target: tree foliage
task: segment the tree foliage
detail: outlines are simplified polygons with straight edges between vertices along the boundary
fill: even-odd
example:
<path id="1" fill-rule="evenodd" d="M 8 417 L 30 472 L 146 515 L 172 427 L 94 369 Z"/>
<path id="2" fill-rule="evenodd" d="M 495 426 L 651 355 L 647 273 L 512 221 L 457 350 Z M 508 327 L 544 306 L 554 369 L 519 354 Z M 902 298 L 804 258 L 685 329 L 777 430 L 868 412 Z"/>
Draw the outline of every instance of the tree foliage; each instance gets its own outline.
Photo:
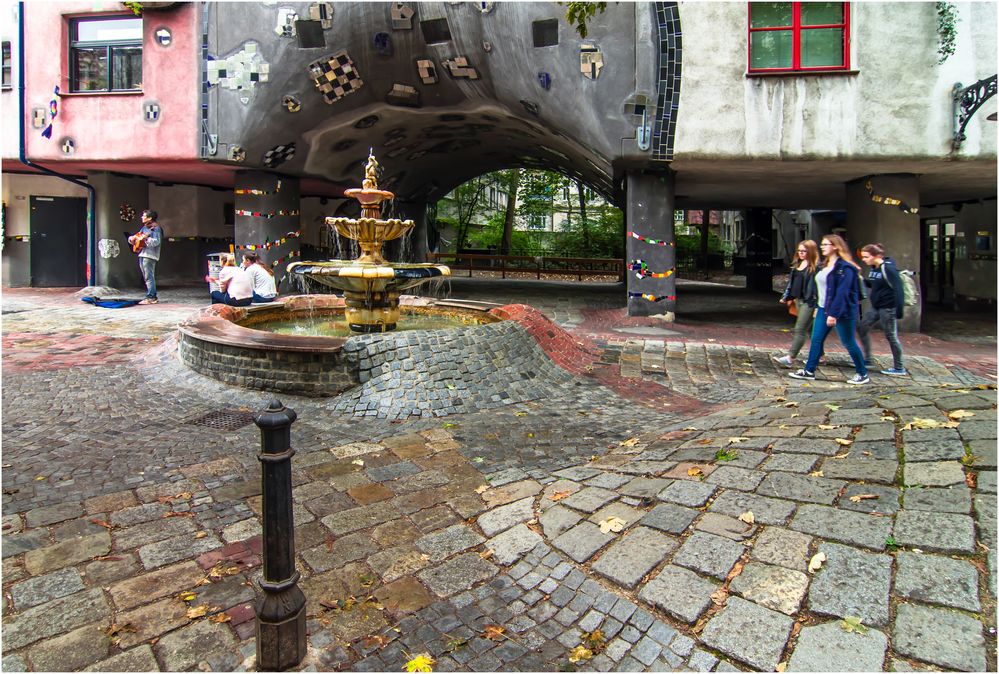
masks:
<path id="1" fill-rule="evenodd" d="M 938 35 L 939 39 L 938 56 L 938 64 L 944 63 L 955 51 L 957 31 L 956 23 L 958 19 L 957 10 L 954 4 L 949 2 L 936 2 L 936 10 L 938 22 Z"/>
<path id="2" fill-rule="evenodd" d="M 595 16 L 597 12 L 603 13 L 607 6 L 607 2 L 575 2 L 570 2 L 558 3 L 566 6 L 566 19 L 569 24 L 574 27 L 581 38 L 587 38 L 588 32 L 587 21 Z"/>

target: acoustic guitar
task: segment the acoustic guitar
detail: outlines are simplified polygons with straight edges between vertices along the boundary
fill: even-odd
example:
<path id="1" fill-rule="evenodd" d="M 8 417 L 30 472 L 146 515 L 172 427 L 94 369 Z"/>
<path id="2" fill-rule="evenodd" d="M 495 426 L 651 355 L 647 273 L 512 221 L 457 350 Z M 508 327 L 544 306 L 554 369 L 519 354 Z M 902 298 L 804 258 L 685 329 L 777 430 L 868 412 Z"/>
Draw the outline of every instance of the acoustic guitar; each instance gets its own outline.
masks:
<path id="1" fill-rule="evenodd" d="M 132 248 L 133 252 L 137 254 L 146 247 L 146 241 L 149 236 L 150 235 L 140 232 L 130 237 L 133 239 Z"/>

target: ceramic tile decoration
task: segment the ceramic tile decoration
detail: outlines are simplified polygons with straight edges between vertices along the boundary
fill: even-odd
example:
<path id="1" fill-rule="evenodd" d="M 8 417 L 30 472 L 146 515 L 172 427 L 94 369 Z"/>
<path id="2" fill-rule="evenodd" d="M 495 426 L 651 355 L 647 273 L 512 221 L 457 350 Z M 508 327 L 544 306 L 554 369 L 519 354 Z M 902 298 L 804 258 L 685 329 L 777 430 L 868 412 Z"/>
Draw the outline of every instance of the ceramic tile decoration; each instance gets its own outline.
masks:
<path id="1" fill-rule="evenodd" d="M 275 33 L 281 37 L 295 37 L 297 33 L 295 23 L 299 17 L 296 11 L 290 8 L 279 8 L 277 24 L 275 28 Z"/>
<path id="2" fill-rule="evenodd" d="M 282 105 L 290 112 L 294 113 L 300 111 L 301 107 L 301 102 L 295 96 L 289 95 L 285 95 L 282 100 Z"/>
<path id="3" fill-rule="evenodd" d="M 429 44 L 431 44 L 451 41 L 452 37 L 449 25 L 446 18 L 439 18 L 420 20 L 420 27 L 425 41 Z"/>
<path id="4" fill-rule="evenodd" d="M 47 116 L 46 108 L 42 107 L 32 108 L 32 126 L 36 129 L 40 129 L 44 127 Z"/>
<path id="5" fill-rule="evenodd" d="M 482 0 L 478 3 L 478 7 L 481 13 L 487 14 L 493 11 L 494 7 L 494 2 Z"/>
<path id="6" fill-rule="evenodd" d="M 414 87 L 402 84 L 395 83 L 386 96 L 386 102 L 392 105 L 411 107 L 420 107 L 419 93 Z"/>
<path id="7" fill-rule="evenodd" d="M 328 2 L 313 3 L 309 7 L 309 19 L 320 22 L 322 29 L 327 30 L 332 28 L 334 9 L 332 3 Z"/>
<path id="8" fill-rule="evenodd" d="M 237 90 L 251 90 L 259 83 L 268 81 L 269 71 L 269 64 L 264 62 L 257 43 L 251 41 L 244 44 L 243 49 L 223 59 L 209 60 L 207 64 L 207 78 L 209 86 L 217 85 L 224 89 Z"/>
<path id="9" fill-rule="evenodd" d="M 624 107 L 625 114 L 632 115 L 639 117 L 647 113 L 650 118 L 654 112 L 655 108 L 650 97 L 644 94 L 636 94 L 627 100 Z"/>
<path id="10" fill-rule="evenodd" d="M 478 79 L 478 75 L 475 69 L 469 65 L 467 58 L 463 56 L 458 56 L 453 59 L 444 60 L 442 64 L 448 71 L 452 77 L 459 78 Z"/>
<path id="11" fill-rule="evenodd" d="M 551 86 L 551 77 L 549 73 L 545 72 L 538 72 L 537 76 L 539 83 L 544 90 L 549 90 Z"/>
<path id="12" fill-rule="evenodd" d="M 165 47 L 170 45 L 172 41 L 172 33 L 167 27 L 160 27 L 154 31 L 154 40 L 160 45 Z"/>
<path id="13" fill-rule="evenodd" d="M 326 103 L 331 104 L 361 87 L 363 82 L 346 50 L 341 50 L 333 55 L 314 62 L 309 65 L 310 74 L 317 88 L 323 96 Z"/>
<path id="14" fill-rule="evenodd" d="M 274 168 L 294 158 L 296 146 L 294 142 L 289 144 L 279 145 L 266 152 L 263 157 L 262 163 L 269 168 Z"/>
<path id="15" fill-rule="evenodd" d="M 539 106 L 535 103 L 525 100 L 521 100 L 520 102 L 523 106 L 530 114 L 537 115 L 539 114 Z"/>
<path id="16" fill-rule="evenodd" d="M 483 43 L 483 50 L 488 53 L 492 51 L 492 47 L 491 42 L 485 41 Z"/>
<path id="17" fill-rule="evenodd" d="M 234 144 L 229 146 L 227 156 L 230 161 L 239 162 L 244 162 L 246 154 L 244 149 L 240 145 Z"/>
<path id="18" fill-rule="evenodd" d="M 161 110 L 160 105 L 154 101 L 146 101 L 143 106 L 143 117 L 146 122 L 156 122 L 160 119 Z"/>
<path id="19" fill-rule="evenodd" d="M 393 50 L 390 35 L 386 32 L 377 32 L 373 38 L 373 45 L 376 51 L 379 55 L 388 57 L 392 56 Z"/>
<path id="20" fill-rule="evenodd" d="M 120 253 L 120 247 L 117 241 L 110 239 L 102 239 L 98 241 L 98 252 L 102 259 L 109 259 L 117 257 Z"/>
<path id="21" fill-rule="evenodd" d="M 416 62 L 419 75 L 423 84 L 436 84 L 439 80 L 437 75 L 436 68 L 432 60 L 426 59 L 421 59 Z"/>
<path id="22" fill-rule="evenodd" d="M 72 138 L 66 137 L 61 142 L 60 146 L 63 154 L 68 156 L 75 154 L 75 142 Z"/>
<path id="23" fill-rule="evenodd" d="M 410 6 L 404 3 L 397 2 L 392 4 L 391 12 L 392 28 L 396 30 L 408 30 L 412 29 L 412 18 L 416 11 Z"/>
<path id="24" fill-rule="evenodd" d="M 326 37 L 320 22 L 313 20 L 296 20 L 295 27 L 298 37 L 298 45 L 300 48 L 313 49 L 326 49 Z"/>
<path id="25" fill-rule="evenodd" d="M 597 79 L 603 66 L 603 55 L 595 45 L 591 44 L 582 44 L 580 47 L 580 68 L 583 75 L 589 79 Z"/>

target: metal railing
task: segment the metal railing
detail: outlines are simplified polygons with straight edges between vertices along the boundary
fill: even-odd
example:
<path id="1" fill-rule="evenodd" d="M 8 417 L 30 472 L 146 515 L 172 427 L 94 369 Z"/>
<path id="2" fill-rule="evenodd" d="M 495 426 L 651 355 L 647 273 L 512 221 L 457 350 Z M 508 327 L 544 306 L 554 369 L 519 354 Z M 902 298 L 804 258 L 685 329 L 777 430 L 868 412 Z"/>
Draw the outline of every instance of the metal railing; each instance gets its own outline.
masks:
<path id="1" fill-rule="evenodd" d="M 578 280 L 582 280 L 583 276 L 606 276 L 615 277 L 619 282 L 624 280 L 624 261 L 620 259 L 503 255 L 461 253 L 429 253 L 431 261 L 444 263 L 451 267 L 452 271 L 467 271 L 470 278 L 473 271 L 499 272 L 502 278 L 506 278 L 508 273 L 534 273 L 539 280 L 545 274 L 553 275 L 576 276 Z"/>

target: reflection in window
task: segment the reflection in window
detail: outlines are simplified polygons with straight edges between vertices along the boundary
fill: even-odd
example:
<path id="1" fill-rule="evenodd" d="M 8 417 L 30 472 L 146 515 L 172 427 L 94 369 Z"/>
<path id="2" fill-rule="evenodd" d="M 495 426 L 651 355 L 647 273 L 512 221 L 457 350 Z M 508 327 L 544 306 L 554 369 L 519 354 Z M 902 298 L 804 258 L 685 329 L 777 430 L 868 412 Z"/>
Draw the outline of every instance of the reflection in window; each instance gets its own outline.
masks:
<path id="1" fill-rule="evenodd" d="M 70 54 L 71 92 L 99 91 L 128 91 L 141 89 L 142 73 L 142 18 L 102 17 L 72 20 L 70 24 Z"/>
<path id="2" fill-rule="evenodd" d="M 2 89 L 10 89 L 12 86 L 12 71 L 11 48 L 11 42 L 7 41 L 2 41 Z"/>

